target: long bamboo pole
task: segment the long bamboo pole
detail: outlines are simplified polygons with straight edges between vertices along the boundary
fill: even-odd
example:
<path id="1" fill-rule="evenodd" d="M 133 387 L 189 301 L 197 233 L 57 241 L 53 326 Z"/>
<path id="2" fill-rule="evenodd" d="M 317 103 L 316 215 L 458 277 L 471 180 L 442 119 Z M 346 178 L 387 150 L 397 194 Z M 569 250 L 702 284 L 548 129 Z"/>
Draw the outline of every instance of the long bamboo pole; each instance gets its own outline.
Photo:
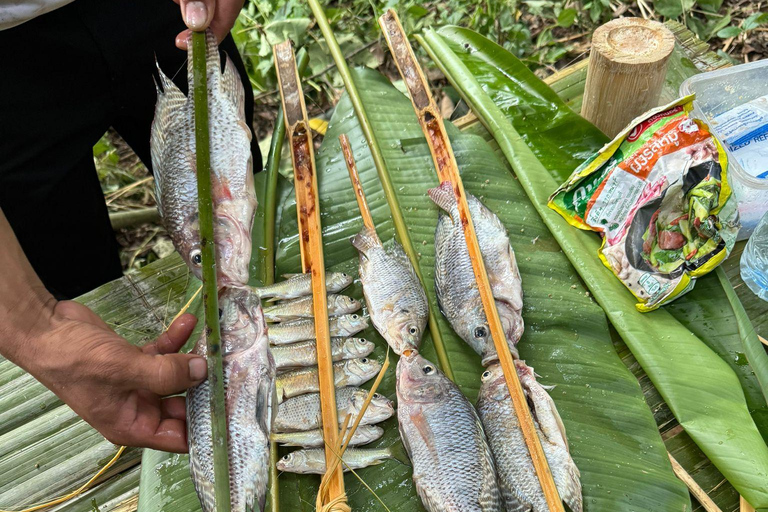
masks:
<path id="1" fill-rule="evenodd" d="M 373 159 L 392 217 L 399 240 L 415 271 L 422 285 L 426 289 L 420 268 L 417 252 L 413 246 L 394 187 L 391 181 L 379 144 L 367 115 L 366 111 L 351 75 L 348 65 L 322 8 L 318 0 L 307 0 L 325 39 L 351 101 Z M 433 342 L 439 365 L 447 377 L 454 381 L 454 376 L 441 334 L 432 302 L 428 300 L 428 325 Z"/>
<path id="2" fill-rule="evenodd" d="M 364 226 L 375 231 L 375 227 L 359 177 L 353 153 L 348 138 L 346 134 L 341 134 L 339 138 L 349 175 L 354 189 L 356 198 L 363 222 Z"/>
<path id="3" fill-rule="evenodd" d="M 338 424 L 333 367 L 327 311 L 327 301 L 317 179 L 311 133 L 292 46 L 290 41 L 276 45 L 273 49 L 294 171 L 294 178 L 303 273 L 311 273 L 312 279 L 313 302 L 323 433 L 325 443 L 326 467 L 330 467 L 336 456 L 334 451 L 338 445 Z M 335 502 L 345 496 L 342 466 L 338 466 L 329 480 L 326 497 L 321 497 L 321 503 Z"/>
<path id="4" fill-rule="evenodd" d="M 209 125 L 206 56 L 206 35 L 202 32 L 196 32 L 192 34 L 193 46 L 193 59 L 196 157 L 199 216 L 199 225 L 202 261 L 203 295 L 205 318 L 205 331 L 207 344 L 208 379 L 211 390 L 211 404 L 215 500 L 217 512 L 229 512 L 231 508 L 227 440 L 227 426 L 219 318 L 216 254 L 213 221 L 213 207 L 211 194 Z"/>
<path id="5" fill-rule="evenodd" d="M 494 343 L 516 413 L 543 492 L 550 512 L 565 512 L 539 439 L 527 401 L 519 380 L 494 300 L 468 206 L 466 195 L 452 148 L 450 144 L 442 117 L 429 90 L 428 85 L 395 11 L 390 9 L 378 19 L 380 25 L 400 73 L 408 90 L 416 113 L 430 148 L 440 181 L 451 181 L 458 205 L 468 251 L 478 288 Z"/>

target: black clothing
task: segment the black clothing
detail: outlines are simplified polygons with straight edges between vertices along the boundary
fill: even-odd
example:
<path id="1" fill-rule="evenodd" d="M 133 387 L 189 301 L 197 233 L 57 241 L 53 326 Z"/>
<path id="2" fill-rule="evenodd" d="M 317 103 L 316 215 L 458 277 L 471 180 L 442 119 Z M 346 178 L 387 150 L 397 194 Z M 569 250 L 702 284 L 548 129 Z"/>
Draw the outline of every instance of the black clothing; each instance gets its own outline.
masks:
<path id="1" fill-rule="evenodd" d="M 0 205 L 36 272 L 50 291 L 59 298 L 72 298 L 122 275 L 117 245 L 93 162 L 92 147 L 111 125 L 151 170 L 149 142 L 156 94 L 152 75 L 156 75 L 155 56 L 166 74 L 186 93 L 186 52 L 175 48 L 175 36 L 185 28 L 177 5 L 170 0 L 79 0 L 0 33 Z M 253 96 L 244 66 L 231 35 L 219 46 L 230 56 L 244 81 L 246 119 L 252 126 Z M 262 170 L 261 156 L 254 136 L 252 144 L 254 170 Z"/>

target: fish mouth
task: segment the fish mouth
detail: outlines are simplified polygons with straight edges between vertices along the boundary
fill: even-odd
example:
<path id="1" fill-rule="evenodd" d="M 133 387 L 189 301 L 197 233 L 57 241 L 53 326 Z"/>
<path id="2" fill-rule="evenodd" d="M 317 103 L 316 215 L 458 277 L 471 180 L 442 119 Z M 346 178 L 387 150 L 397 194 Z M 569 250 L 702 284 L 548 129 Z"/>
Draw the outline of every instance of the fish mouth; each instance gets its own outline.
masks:
<path id="1" fill-rule="evenodd" d="M 220 209 L 216 213 L 217 224 L 215 234 L 217 253 L 219 281 L 219 286 L 243 285 L 247 284 L 249 277 L 249 267 L 252 249 L 251 234 L 251 229 L 240 222 L 236 216 L 225 210 Z"/>

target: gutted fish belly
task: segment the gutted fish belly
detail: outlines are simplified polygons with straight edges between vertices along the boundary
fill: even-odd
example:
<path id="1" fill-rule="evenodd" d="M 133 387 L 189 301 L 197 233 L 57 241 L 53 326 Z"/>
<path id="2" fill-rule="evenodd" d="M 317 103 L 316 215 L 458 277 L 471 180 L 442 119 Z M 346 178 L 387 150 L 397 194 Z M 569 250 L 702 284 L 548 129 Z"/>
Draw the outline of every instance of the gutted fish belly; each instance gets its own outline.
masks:
<path id="1" fill-rule="evenodd" d="M 218 283 L 220 287 L 247 284 L 252 243 L 251 228 L 257 204 L 252 174 L 251 132 L 245 122 L 244 105 L 244 93 L 240 77 L 229 57 L 222 74 L 219 54 L 214 35 L 209 30 L 206 35 L 209 100 L 210 134 L 211 191 L 214 207 L 214 237 L 217 250 Z M 151 132 L 151 153 L 155 179 L 158 208 L 165 226 L 177 250 L 193 273 L 200 279 L 202 262 L 200 245 L 196 169 L 196 150 L 194 130 L 194 102 L 192 97 L 187 98 L 162 71 L 158 69 L 160 80 L 157 90 L 158 95 Z M 188 60 L 189 90 L 193 89 L 191 42 Z"/>
<path id="2" fill-rule="evenodd" d="M 258 297 L 248 289 L 226 288 L 220 295 L 222 348 L 226 402 L 231 502 L 233 512 L 246 512 L 264 509 L 268 477 L 270 428 L 273 412 L 272 408 L 275 373 L 274 362 L 270 353 L 266 328 Z M 192 479 L 205 512 L 215 512 L 212 434 L 210 408 L 210 386 L 207 380 L 198 386 L 189 390 L 187 396 L 187 423 Z M 203 335 L 193 351 L 201 356 L 206 354 L 206 341 Z"/>
<path id="3" fill-rule="evenodd" d="M 351 241 L 359 252 L 359 271 L 364 293 L 370 316 L 374 326 L 398 355 L 405 349 L 418 350 L 427 323 L 428 315 L 427 297 L 412 265 L 401 246 L 395 240 L 389 249 L 385 249 L 374 230 L 365 228 Z"/>
<path id="4" fill-rule="evenodd" d="M 499 512 L 504 511 L 493 458 L 476 411 L 456 385 L 446 377 L 432 363 L 413 351 L 409 356 L 400 357 L 397 369 L 398 420 L 402 440 L 413 464 L 413 479 L 418 493 L 426 509 L 430 512 Z"/>
<path id="5" fill-rule="evenodd" d="M 503 495 L 507 511 L 548 512 L 548 508 L 521 430 L 501 367 L 493 363 L 483 374 L 477 408 L 496 461 L 500 487 Z M 535 381 L 533 370 L 518 360 L 516 365 L 524 390 L 530 401 L 534 403 L 534 420 L 542 447 L 550 467 L 560 497 L 573 512 L 581 512 L 583 508 L 579 471 L 571 457 L 565 441 L 565 431 L 552 401 L 542 386 Z"/>

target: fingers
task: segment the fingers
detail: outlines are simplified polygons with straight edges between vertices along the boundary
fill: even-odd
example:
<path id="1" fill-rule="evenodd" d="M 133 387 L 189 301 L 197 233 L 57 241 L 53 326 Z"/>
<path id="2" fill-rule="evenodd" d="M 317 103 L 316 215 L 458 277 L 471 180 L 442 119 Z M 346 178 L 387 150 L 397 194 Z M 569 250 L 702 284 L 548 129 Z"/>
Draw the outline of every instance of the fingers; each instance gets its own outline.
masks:
<path id="1" fill-rule="evenodd" d="M 161 400 L 161 414 L 163 419 L 173 419 L 186 420 L 186 399 L 182 396 L 174 396 Z"/>
<path id="2" fill-rule="evenodd" d="M 188 354 L 171 354 L 153 355 L 143 353 L 131 362 L 131 384 L 137 389 L 145 389 L 161 396 L 177 394 L 201 383 L 207 377 L 207 363 L 204 357 Z"/>
<path id="3" fill-rule="evenodd" d="M 209 27 L 219 43 L 225 38 L 232 28 L 242 8 L 244 0 L 179 0 L 183 16 L 186 24 L 190 30 L 186 30 L 177 35 L 176 40 L 176 46 L 181 49 L 186 50 L 188 39 L 192 31 L 199 31 Z M 206 23 L 198 28 L 189 21 L 193 21 L 186 13 L 191 4 L 202 4 L 206 10 Z M 195 6 L 193 10 L 200 8 L 200 6 Z M 191 11 L 190 14 L 195 15 Z"/>
<path id="4" fill-rule="evenodd" d="M 179 419 L 162 419 L 156 424 L 152 425 L 145 429 L 138 429 L 127 434 L 122 435 L 110 440 L 114 444 L 147 448 L 176 453 L 185 453 L 188 451 L 186 435 L 186 421 Z"/>
<path id="5" fill-rule="evenodd" d="M 180 5 L 182 17 L 188 28 L 194 31 L 203 31 L 209 26 L 214 16 L 216 8 L 216 0 L 181 0 Z"/>
<path id="6" fill-rule="evenodd" d="M 186 313 L 182 315 L 169 326 L 168 330 L 160 335 L 154 344 L 145 347 L 144 352 L 151 354 L 166 354 L 178 352 L 181 348 L 188 340 L 196 325 L 197 319 L 194 315 Z"/>

